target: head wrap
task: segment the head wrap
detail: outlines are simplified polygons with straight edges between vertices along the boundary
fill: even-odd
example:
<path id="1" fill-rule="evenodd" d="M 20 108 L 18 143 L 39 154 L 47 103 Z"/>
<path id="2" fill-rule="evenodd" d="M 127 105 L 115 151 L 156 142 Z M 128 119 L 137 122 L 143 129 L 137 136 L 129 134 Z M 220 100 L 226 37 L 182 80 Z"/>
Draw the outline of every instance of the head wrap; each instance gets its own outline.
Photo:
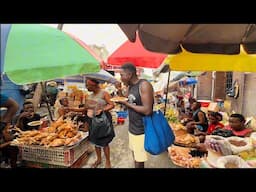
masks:
<path id="1" fill-rule="evenodd" d="M 98 83 L 94 81 L 91 79 L 87 79 L 87 82 L 89 85 L 96 86 Z"/>

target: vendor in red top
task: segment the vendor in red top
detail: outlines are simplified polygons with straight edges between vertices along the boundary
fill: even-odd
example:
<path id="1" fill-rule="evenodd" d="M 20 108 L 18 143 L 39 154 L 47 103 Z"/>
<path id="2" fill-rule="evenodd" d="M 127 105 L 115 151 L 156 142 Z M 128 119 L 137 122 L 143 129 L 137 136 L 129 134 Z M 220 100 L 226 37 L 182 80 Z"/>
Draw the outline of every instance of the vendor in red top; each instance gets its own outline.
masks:
<path id="1" fill-rule="evenodd" d="M 223 128 L 225 126 L 221 123 L 220 122 L 222 119 L 222 115 L 218 112 L 208 112 L 209 125 L 207 130 L 207 134 L 212 134 L 213 131 L 219 128 Z"/>
<path id="2" fill-rule="evenodd" d="M 245 127 L 245 119 L 243 115 L 239 114 L 232 114 L 229 119 L 229 125 L 225 127 L 225 129 L 230 130 L 232 131 L 235 136 L 244 137 L 250 136 L 250 135 L 252 131 L 252 129 L 248 128 Z"/>

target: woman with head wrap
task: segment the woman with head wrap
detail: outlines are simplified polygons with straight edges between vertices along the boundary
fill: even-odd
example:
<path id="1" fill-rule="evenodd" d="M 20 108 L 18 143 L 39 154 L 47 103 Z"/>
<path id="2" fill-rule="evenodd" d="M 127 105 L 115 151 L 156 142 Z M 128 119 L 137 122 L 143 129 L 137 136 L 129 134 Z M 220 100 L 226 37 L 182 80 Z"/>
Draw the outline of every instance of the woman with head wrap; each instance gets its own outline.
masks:
<path id="1" fill-rule="evenodd" d="M 99 86 L 99 82 L 96 80 L 87 78 L 86 82 L 86 86 L 88 90 L 88 91 L 92 92 L 92 94 L 88 96 L 86 103 L 87 112 L 87 116 L 91 118 L 101 115 L 104 112 L 106 115 L 111 124 L 111 126 L 113 126 L 112 121 L 112 117 L 109 111 L 114 108 L 114 104 L 111 100 L 110 101 L 111 97 L 106 91 L 102 90 Z M 109 143 L 111 142 L 115 135 L 113 130 L 111 134 L 106 137 L 101 139 L 101 140 L 95 142 L 95 139 L 93 143 L 94 145 L 95 143 L 95 149 L 97 157 L 96 161 L 93 163 L 92 167 L 96 168 L 99 164 L 101 164 L 102 159 L 101 156 L 101 148 L 103 148 L 106 160 L 105 164 L 105 168 L 111 168 L 110 156 L 110 152 Z M 90 139 L 90 128 L 89 130 L 89 141 Z"/>

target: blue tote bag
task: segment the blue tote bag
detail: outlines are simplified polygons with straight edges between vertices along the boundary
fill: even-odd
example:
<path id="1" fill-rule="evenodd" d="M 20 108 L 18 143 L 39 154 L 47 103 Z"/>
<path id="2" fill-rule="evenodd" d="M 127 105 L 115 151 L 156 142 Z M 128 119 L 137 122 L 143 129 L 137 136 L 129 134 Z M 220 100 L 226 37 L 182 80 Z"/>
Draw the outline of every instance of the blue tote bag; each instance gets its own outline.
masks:
<path id="1" fill-rule="evenodd" d="M 145 130 L 145 136 L 144 147 L 146 151 L 153 155 L 157 155 L 167 150 L 168 147 L 174 143 L 175 137 L 173 132 L 162 112 L 159 109 L 158 111 L 154 111 L 152 115 L 148 116 L 144 116 L 143 119 Z"/>

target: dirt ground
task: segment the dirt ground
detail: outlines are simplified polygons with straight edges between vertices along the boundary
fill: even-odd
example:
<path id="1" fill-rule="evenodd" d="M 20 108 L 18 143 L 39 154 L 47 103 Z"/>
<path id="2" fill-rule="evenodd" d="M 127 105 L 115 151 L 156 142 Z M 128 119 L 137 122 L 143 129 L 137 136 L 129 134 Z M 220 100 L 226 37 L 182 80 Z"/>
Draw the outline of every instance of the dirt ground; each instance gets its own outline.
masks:
<path id="1" fill-rule="evenodd" d="M 110 144 L 111 161 L 112 167 L 113 168 L 134 168 L 134 163 L 131 150 L 129 149 L 128 140 L 128 120 L 126 120 L 125 124 L 116 126 L 115 129 L 116 136 Z M 151 155 L 150 154 L 149 159 L 145 164 L 145 168 L 178 168 L 177 166 L 173 164 L 169 157 L 167 152 L 165 152 L 157 156 Z M 94 151 L 89 157 L 89 158 L 86 164 L 83 168 L 90 168 L 93 163 L 96 159 L 96 154 Z M 102 151 L 102 163 L 97 167 L 100 168 L 104 168 L 105 163 L 105 159 Z"/>

